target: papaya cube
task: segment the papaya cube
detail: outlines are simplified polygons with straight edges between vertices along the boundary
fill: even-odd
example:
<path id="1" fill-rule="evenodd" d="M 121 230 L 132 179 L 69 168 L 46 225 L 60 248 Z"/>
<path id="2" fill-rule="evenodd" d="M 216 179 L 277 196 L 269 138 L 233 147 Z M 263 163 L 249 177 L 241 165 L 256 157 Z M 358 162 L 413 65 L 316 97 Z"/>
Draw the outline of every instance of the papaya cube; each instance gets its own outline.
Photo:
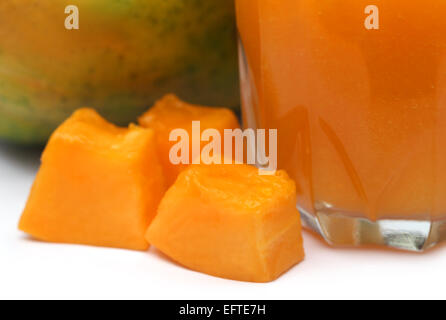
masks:
<path id="1" fill-rule="evenodd" d="M 223 138 L 225 129 L 234 129 L 241 128 L 238 119 L 230 109 L 222 108 L 207 107 L 189 104 L 182 101 L 174 95 L 170 94 L 165 96 L 155 104 L 152 108 L 139 118 L 139 124 L 144 127 L 154 129 L 156 136 L 159 155 L 168 186 L 172 185 L 175 181 L 179 173 L 187 167 L 187 164 L 172 164 L 169 158 L 170 149 L 178 142 L 173 141 L 169 141 L 169 136 L 173 129 L 183 129 L 187 131 L 189 135 L 189 145 L 192 146 L 192 121 L 200 121 L 200 134 L 207 129 L 217 129 Z M 190 151 L 189 158 L 189 163 L 192 163 L 192 154 Z M 201 149 L 207 143 L 201 142 Z"/>
<path id="2" fill-rule="evenodd" d="M 149 246 L 144 236 L 146 230 L 155 215 L 157 207 L 165 190 L 161 167 L 157 158 L 154 135 L 153 131 L 132 125 L 128 128 L 119 128 L 109 123 L 91 109 L 81 109 L 76 112 L 54 132 L 43 154 L 41 167 L 38 173 L 19 224 L 19 229 L 42 241 L 80 244 L 141 250 L 146 250 Z"/>
<path id="3" fill-rule="evenodd" d="M 168 190 L 159 207 L 158 214 L 149 228 L 146 237 L 149 242 L 175 261 L 193 270 L 216 276 L 240 281 L 267 282 L 274 280 L 293 266 L 303 260 L 304 256 L 300 217 L 296 207 L 296 186 L 284 171 L 278 171 L 275 175 L 261 176 L 256 168 L 242 164 L 232 165 L 192 165 L 181 173 L 173 186 Z"/>

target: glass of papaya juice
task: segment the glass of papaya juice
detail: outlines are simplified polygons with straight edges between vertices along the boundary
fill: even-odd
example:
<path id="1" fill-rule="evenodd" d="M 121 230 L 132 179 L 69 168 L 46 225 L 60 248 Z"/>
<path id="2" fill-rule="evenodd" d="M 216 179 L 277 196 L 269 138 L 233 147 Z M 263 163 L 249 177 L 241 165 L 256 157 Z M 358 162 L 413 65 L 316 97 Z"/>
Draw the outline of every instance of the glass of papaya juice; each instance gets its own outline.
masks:
<path id="1" fill-rule="evenodd" d="M 251 128 L 278 129 L 278 167 L 286 169 L 296 182 L 298 191 L 297 204 L 306 226 L 321 235 L 329 244 L 337 246 L 351 246 L 376 245 L 415 251 L 424 251 L 446 239 L 446 21 L 446 2 L 433 0 L 418 1 L 376 0 L 372 3 L 368 0 L 236 0 L 240 41 L 243 117 L 245 126 Z"/>

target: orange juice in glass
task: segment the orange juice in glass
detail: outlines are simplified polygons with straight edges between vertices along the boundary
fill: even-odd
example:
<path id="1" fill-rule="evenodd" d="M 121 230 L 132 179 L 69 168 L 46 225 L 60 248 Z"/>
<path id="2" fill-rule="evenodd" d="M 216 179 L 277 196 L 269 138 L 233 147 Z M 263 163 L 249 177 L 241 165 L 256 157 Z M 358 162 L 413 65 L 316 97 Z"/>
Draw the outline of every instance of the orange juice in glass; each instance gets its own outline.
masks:
<path id="1" fill-rule="evenodd" d="M 333 245 L 383 245 L 400 249 L 423 251 L 446 239 L 446 1 L 430 0 L 372 0 L 236 0 L 239 31 L 243 110 L 245 126 L 253 128 L 278 128 L 278 166 L 287 170 L 297 183 L 298 193 L 298 205 L 306 225 L 317 232 Z"/>

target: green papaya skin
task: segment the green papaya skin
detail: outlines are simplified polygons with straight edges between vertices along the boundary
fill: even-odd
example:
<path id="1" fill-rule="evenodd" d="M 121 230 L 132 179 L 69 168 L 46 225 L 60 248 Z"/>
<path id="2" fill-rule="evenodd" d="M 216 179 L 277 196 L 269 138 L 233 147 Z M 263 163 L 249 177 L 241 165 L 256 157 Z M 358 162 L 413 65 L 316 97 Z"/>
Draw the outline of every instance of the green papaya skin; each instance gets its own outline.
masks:
<path id="1" fill-rule="evenodd" d="M 116 124 L 125 125 L 133 121 L 163 95 L 172 92 L 188 102 L 205 105 L 238 108 L 239 102 L 236 37 L 233 1 L 225 0 L 9 0 L 0 2 L 0 139 L 21 143 L 34 144 L 44 143 L 54 129 L 76 109 L 88 106 L 96 109 L 105 117 Z M 77 5 L 80 13 L 80 30 L 66 30 L 64 24 L 66 16 L 64 8 L 69 5 Z"/>

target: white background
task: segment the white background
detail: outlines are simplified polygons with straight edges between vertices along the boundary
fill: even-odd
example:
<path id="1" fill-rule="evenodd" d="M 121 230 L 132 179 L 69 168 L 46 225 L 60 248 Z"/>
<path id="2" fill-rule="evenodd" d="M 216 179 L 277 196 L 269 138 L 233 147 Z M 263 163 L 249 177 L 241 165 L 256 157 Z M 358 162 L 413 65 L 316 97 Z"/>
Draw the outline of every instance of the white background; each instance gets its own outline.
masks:
<path id="1" fill-rule="evenodd" d="M 416 254 L 382 250 L 334 249 L 327 246 L 317 238 L 305 231 L 306 260 L 273 283 L 265 284 L 252 284 L 219 279 L 187 270 L 171 262 L 153 248 L 148 252 L 136 252 L 83 246 L 48 244 L 31 240 L 17 230 L 17 224 L 28 195 L 29 190 L 39 165 L 39 150 L 22 149 L 0 144 L 0 298 L 71 298 L 88 299 L 92 298 L 141 299 L 352 299 L 371 299 L 408 298 L 425 299 L 446 298 L 446 245 L 424 254 Z"/>

